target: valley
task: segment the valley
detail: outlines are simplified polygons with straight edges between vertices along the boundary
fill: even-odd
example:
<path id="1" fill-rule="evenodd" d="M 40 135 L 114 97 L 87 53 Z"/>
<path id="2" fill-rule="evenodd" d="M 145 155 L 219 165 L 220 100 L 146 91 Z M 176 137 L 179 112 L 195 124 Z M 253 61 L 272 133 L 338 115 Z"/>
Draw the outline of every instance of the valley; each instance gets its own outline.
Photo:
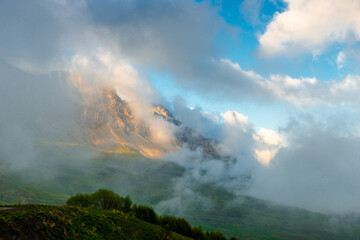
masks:
<path id="1" fill-rule="evenodd" d="M 56 144 L 37 146 L 44 157 L 49 152 L 56 153 L 56 158 L 46 162 L 38 163 L 43 165 L 30 166 L 31 171 L 22 172 L 8 171 L 2 165 L 2 173 L 0 177 L 0 200 L 3 205 L 16 203 L 21 204 L 33 203 L 62 205 L 70 196 L 80 192 L 92 192 L 100 188 L 108 188 L 123 196 L 130 195 L 135 202 L 152 206 L 163 214 L 169 213 L 180 217 L 184 217 L 194 226 L 200 225 L 204 230 L 214 230 L 223 232 L 228 237 L 233 236 L 244 239 L 354 239 L 360 235 L 360 216 L 332 216 L 311 212 L 298 208 L 290 207 L 245 196 L 236 196 L 225 190 L 211 186 L 201 185 L 194 189 L 199 196 L 206 197 L 207 201 L 202 202 L 195 198 L 193 200 L 189 199 L 188 204 L 180 210 L 171 211 L 171 207 L 163 209 L 159 208 L 161 202 L 174 197 L 174 185 L 178 177 L 182 176 L 185 170 L 174 163 L 148 159 L 139 154 L 131 153 L 116 153 L 96 150 L 90 147 L 71 144 L 62 145 Z M 172 207 L 179 210 L 178 206 Z"/>

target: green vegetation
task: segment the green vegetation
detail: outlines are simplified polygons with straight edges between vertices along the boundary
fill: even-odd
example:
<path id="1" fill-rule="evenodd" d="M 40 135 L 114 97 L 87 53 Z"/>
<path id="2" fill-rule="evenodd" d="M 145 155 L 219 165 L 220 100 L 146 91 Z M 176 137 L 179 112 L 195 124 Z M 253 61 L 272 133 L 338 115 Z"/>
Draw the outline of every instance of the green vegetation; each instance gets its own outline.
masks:
<path id="1" fill-rule="evenodd" d="M 137 205 L 136 204 L 132 206 L 132 202 L 129 196 L 124 198 L 109 190 L 105 189 L 101 189 L 91 194 L 77 194 L 74 196 L 69 198 L 66 203 L 68 205 L 80 207 L 89 207 L 106 210 L 117 210 L 123 213 L 127 213 L 143 221 L 160 226 L 168 232 L 174 232 L 193 239 L 202 240 L 227 240 L 220 232 L 215 232 L 213 231 L 204 233 L 200 227 L 192 228 L 188 222 L 183 218 L 179 218 L 172 216 L 158 216 L 152 208 L 147 206 Z"/>
<path id="2" fill-rule="evenodd" d="M 126 213 L 131 211 L 132 202 L 129 196 L 125 198 L 122 197 L 110 190 L 104 189 L 100 189 L 95 192 L 91 194 L 83 194 L 79 193 L 71 197 L 67 200 L 66 204 L 71 206 L 86 207 L 92 207 L 100 209 L 109 210 L 120 210 Z"/>
<path id="3" fill-rule="evenodd" d="M 84 208 L 68 206 L 23 205 L 18 207 L 14 210 L 0 211 L 0 239 L 29 239 L 33 240 L 40 239 L 95 239 L 129 239 L 140 240 L 167 239 L 186 240 L 188 238 L 166 230 L 160 226 L 151 224 L 140 220 L 128 214 L 125 214 L 119 211 L 104 210 L 95 208 Z"/>

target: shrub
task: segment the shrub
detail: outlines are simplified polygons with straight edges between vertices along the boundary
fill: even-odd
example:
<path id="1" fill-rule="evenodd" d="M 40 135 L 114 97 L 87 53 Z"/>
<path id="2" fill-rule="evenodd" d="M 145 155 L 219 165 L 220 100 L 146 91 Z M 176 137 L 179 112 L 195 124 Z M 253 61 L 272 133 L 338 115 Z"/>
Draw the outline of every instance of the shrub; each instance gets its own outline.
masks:
<path id="1" fill-rule="evenodd" d="M 103 189 L 99 189 L 99 190 L 95 192 L 92 194 L 77 194 L 74 196 L 69 198 L 66 203 L 68 205 L 82 207 L 93 207 L 101 209 L 112 210 L 112 209 L 123 210 L 124 206 L 125 206 L 125 202 L 124 198 L 123 198 L 117 194 L 109 190 Z M 131 205 L 131 200 L 129 199 L 126 201 L 130 201 L 130 207 Z"/>
<path id="2" fill-rule="evenodd" d="M 89 207 L 91 206 L 93 202 L 90 194 L 76 194 L 76 195 L 69 198 L 66 203 L 68 205 L 82 207 Z"/>

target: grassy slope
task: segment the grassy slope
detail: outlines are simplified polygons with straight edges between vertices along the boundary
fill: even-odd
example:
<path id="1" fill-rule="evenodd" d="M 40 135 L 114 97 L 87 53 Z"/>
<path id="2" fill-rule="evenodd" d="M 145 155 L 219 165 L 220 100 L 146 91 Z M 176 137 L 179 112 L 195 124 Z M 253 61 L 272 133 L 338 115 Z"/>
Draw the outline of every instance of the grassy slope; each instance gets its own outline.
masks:
<path id="1" fill-rule="evenodd" d="M 173 164 L 165 164 L 144 158 L 139 155 L 129 154 L 116 154 L 102 153 L 92 150 L 75 147 L 60 148 L 56 147 L 52 148 L 48 146 L 44 151 L 44 155 L 49 155 L 53 160 L 44 165 L 44 161 L 41 161 L 38 166 L 30 171 L 23 171 L 21 176 L 16 172 L 2 171 L 0 178 L 0 202 L 10 204 L 21 200 L 28 203 L 62 204 L 69 196 L 79 192 L 93 192 L 101 187 L 113 190 L 123 196 L 129 195 L 138 203 L 154 205 L 161 200 L 169 197 L 172 193 L 171 181 L 174 177 L 182 175 L 183 169 Z M 194 225 L 200 225 L 206 230 L 218 230 L 229 236 L 235 236 L 247 239 L 354 239 L 360 238 L 360 224 L 359 220 L 346 221 L 321 214 L 313 213 L 300 209 L 276 205 L 256 199 L 245 197 L 235 202 L 233 195 L 210 186 L 206 186 L 199 190 L 201 194 L 214 200 L 216 206 L 209 210 L 197 207 L 182 215 Z M 48 176 L 44 176 L 44 169 L 47 169 Z"/>
<path id="2" fill-rule="evenodd" d="M 198 211 L 194 210 L 192 214 L 187 216 L 187 218 L 191 224 L 203 226 L 204 229 L 215 229 L 222 232 L 226 235 L 231 235 L 243 239 L 299 239 L 303 240 L 310 239 L 325 239 L 329 240 L 334 239 L 351 240 L 360 238 L 360 223 L 353 219 L 351 220 L 333 216 L 310 212 L 302 209 L 282 206 L 247 197 L 243 197 L 238 204 L 238 200 L 223 207 L 219 207 L 206 211 Z"/>
<path id="3" fill-rule="evenodd" d="M 136 218 L 117 212 L 86 208 L 79 208 L 64 206 L 60 207 L 56 206 L 25 205 L 16 210 L 4 211 L 0 211 L 0 239 L 94 239 L 137 239 L 141 240 L 152 239 L 176 239 L 183 240 L 190 239 L 177 234 L 169 232 L 159 226 L 144 222 Z"/>

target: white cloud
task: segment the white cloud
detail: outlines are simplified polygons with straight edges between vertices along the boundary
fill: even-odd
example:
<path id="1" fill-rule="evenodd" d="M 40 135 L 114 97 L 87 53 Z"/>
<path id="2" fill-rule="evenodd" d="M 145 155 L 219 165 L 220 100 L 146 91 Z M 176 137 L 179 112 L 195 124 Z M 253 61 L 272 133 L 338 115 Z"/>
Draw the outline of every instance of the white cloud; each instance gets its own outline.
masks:
<path id="1" fill-rule="evenodd" d="M 222 149 L 227 154 L 236 155 L 240 155 L 245 152 L 249 155 L 251 155 L 261 163 L 267 166 L 277 153 L 282 147 L 286 146 L 286 142 L 283 137 L 278 132 L 271 129 L 261 128 L 256 132 L 251 122 L 249 122 L 248 117 L 235 111 L 226 111 L 225 113 L 221 113 L 223 124 L 221 125 L 222 139 Z"/>
<path id="2" fill-rule="evenodd" d="M 260 129 L 256 137 L 260 140 L 260 139 L 265 143 L 271 145 L 280 145 L 283 143 L 283 139 L 282 138 L 279 134 L 279 133 L 271 129 L 261 128 Z"/>
<path id="3" fill-rule="evenodd" d="M 235 111 L 226 111 L 226 112 L 221 114 L 225 123 L 235 126 L 240 125 L 248 125 L 248 117 L 241 114 Z"/>
<path id="4" fill-rule="evenodd" d="M 336 42 L 343 43 L 350 43 L 360 40 L 360 19 L 359 15 L 360 9 L 360 1 L 354 0 L 286 0 L 284 1 L 289 4 L 287 10 L 281 13 L 277 13 L 268 25 L 264 34 L 259 37 L 261 51 L 266 55 L 287 54 L 292 54 L 301 53 L 304 51 L 310 52 L 317 56 L 320 53 L 329 45 Z"/>
<path id="5" fill-rule="evenodd" d="M 270 162 L 274 157 L 278 151 L 278 149 L 255 149 L 255 156 L 259 162 L 265 165 L 271 164 L 270 163 Z"/>
<path id="6" fill-rule="evenodd" d="M 225 69 L 229 72 L 234 71 L 226 76 L 232 79 L 227 81 L 233 82 L 233 91 L 239 94 L 241 91 L 246 97 L 246 90 L 251 89 L 252 93 L 251 98 L 254 99 L 277 100 L 283 101 L 298 106 L 307 106 L 324 105 L 333 106 L 341 104 L 354 105 L 359 104 L 360 100 L 359 94 L 360 90 L 360 75 L 347 75 L 345 78 L 337 80 L 321 81 L 313 77 L 306 77 L 294 78 L 287 75 L 273 74 L 266 78 L 250 70 L 244 70 L 237 64 L 227 59 L 225 60 L 221 60 L 219 64 L 226 65 L 229 67 Z M 221 91 L 220 86 L 217 90 Z"/>
<path id="7" fill-rule="evenodd" d="M 342 51 L 340 51 L 337 57 L 337 68 L 339 69 L 343 68 L 344 63 L 346 59 L 346 56 L 344 52 Z"/>
<path id="8" fill-rule="evenodd" d="M 267 166 L 281 148 L 286 146 L 286 142 L 283 137 L 277 132 L 271 129 L 261 128 L 260 128 L 258 132 L 253 135 L 253 137 L 256 142 L 257 143 L 254 151 L 256 159 L 261 163 Z"/>

